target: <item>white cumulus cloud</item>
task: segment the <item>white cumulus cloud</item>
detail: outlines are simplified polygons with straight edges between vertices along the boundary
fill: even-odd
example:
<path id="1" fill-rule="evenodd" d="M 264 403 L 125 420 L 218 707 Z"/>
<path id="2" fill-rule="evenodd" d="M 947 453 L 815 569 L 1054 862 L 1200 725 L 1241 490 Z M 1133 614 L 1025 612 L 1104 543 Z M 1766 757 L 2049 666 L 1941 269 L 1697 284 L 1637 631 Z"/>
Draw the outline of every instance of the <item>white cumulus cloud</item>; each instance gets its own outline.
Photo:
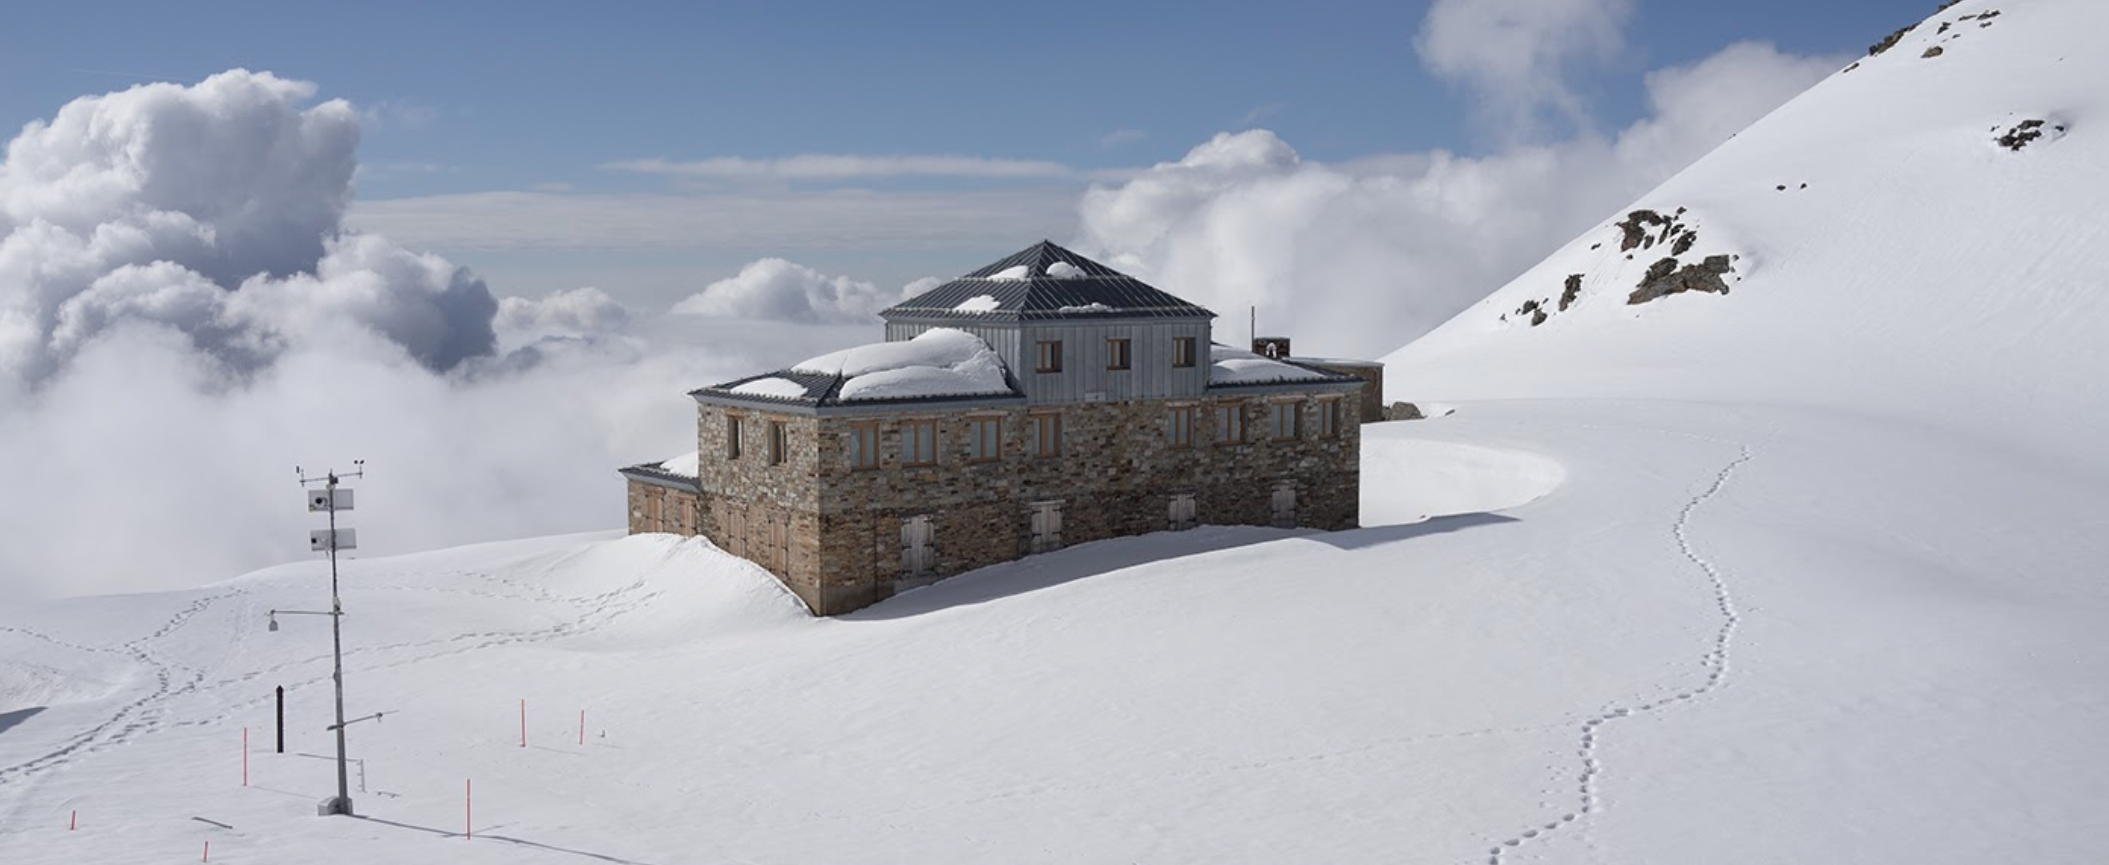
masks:
<path id="1" fill-rule="evenodd" d="M 877 312 L 907 297 L 904 291 L 887 292 L 875 284 L 842 276 L 829 276 L 811 268 L 779 258 L 764 258 L 745 265 L 737 275 L 711 283 L 699 293 L 675 303 L 671 312 L 727 317 L 814 323 L 832 322 L 851 323 L 872 321 Z"/>
<path id="2" fill-rule="evenodd" d="M 1480 119 L 1507 141 L 1536 140 L 1559 120 L 1569 129 L 1584 130 L 1590 126 L 1586 107 L 1568 83 L 1567 73 L 1577 61 L 1609 59 L 1624 47 L 1623 26 L 1633 9 L 1633 0 L 1436 0 L 1426 15 L 1414 45 L 1429 71 L 1466 87 L 1476 99 Z"/>
<path id="3" fill-rule="evenodd" d="M 358 113 L 339 99 L 311 105 L 314 85 L 236 69 L 192 85 L 154 84 L 73 100 L 48 120 L 31 121 L 8 145 L 0 167 L 0 375 L 29 385 L 55 374 L 98 335 L 123 322 L 170 328 L 221 363 L 252 373 L 298 339 L 325 338 L 350 326 L 372 332 L 430 369 L 445 370 L 494 349 L 490 320 L 497 303 L 479 280 L 439 258 L 406 251 L 377 236 L 346 233 L 342 224 L 357 166 Z"/>

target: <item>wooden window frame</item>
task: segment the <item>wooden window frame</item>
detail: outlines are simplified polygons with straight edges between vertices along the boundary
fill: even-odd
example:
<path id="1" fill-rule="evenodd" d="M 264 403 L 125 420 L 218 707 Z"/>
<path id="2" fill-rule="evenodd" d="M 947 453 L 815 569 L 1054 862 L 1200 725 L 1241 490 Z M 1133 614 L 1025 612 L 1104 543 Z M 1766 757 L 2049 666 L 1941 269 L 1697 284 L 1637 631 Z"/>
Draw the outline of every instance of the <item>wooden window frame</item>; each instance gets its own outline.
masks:
<path id="1" fill-rule="evenodd" d="M 1058 412 L 1041 412 L 1028 415 L 1033 437 L 1031 455 L 1035 458 L 1059 458 L 1062 454 L 1062 415 Z"/>
<path id="2" fill-rule="evenodd" d="M 1107 338 L 1107 371 L 1126 371 L 1131 369 L 1132 356 L 1131 347 L 1131 340 L 1127 338 Z"/>
<path id="3" fill-rule="evenodd" d="M 1319 439 L 1334 439 L 1340 436 L 1340 425 L 1343 399 L 1334 398 L 1319 401 Z"/>
<path id="4" fill-rule="evenodd" d="M 1189 448 L 1193 447 L 1196 422 L 1194 406 L 1188 405 L 1169 406 L 1167 420 L 1168 428 L 1168 441 L 1170 446 L 1178 448 Z"/>
<path id="5" fill-rule="evenodd" d="M 1246 411 L 1246 404 L 1242 402 L 1225 402 L 1216 404 L 1216 445 L 1221 446 L 1234 446 L 1248 444 L 1248 437 Z"/>
<path id="6" fill-rule="evenodd" d="M 938 461 L 938 422 L 934 419 L 919 419 L 915 420 L 904 420 L 900 423 L 902 447 L 902 465 L 918 467 L 936 465 Z M 914 447 L 914 439 L 918 437 L 910 432 L 918 429 L 928 434 L 927 459 L 921 459 L 923 448 Z"/>
<path id="7" fill-rule="evenodd" d="M 1269 403 L 1269 419 L 1272 441 L 1291 441 L 1300 439 L 1302 432 L 1302 419 L 1301 402 L 1280 401 Z M 1287 410 L 1288 428 L 1286 435 L 1282 429 L 1283 411 Z"/>
<path id="8" fill-rule="evenodd" d="M 742 433 L 743 419 L 741 415 L 727 412 L 725 416 L 726 420 L 726 440 L 725 459 L 730 460 L 737 460 L 741 458 L 743 451 Z"/>
<path id="9" fill-rule="evenodd" d="M 1040 373 L 1059 373 L 1063 371 L 1062 355 L 1063 347 L 1061 340 L 1042 340 L 1036 342 L 1036 359 L 1035 372 Z"/>
<path id="10" fill-rule="evenodd" d="M 788 440 L 787 422 L 779 420 L 770 420 L 767 426 L 767 464 L 772 465 L 781 465 L 787 460 Z"/>
<path id="11" fill-rule="evenodd" d="M 850 425 L 849 436 L 853 443 L 848 449 L 849 464 L 852 470 L 877 470 L 881 464 L 881 457 L 879 451 L 879 424 L 875 422 L 858 422 Z"/>
<path id="12" fill-rule="evenodd" d="M 1191 368 L 1196 366 L 1196 349 L 1197 337 L 1187 336 L 1173 337 L 1173 368 Z"/>
<path id="13" fill-rule="evenodd" d="M 970 462 L 994 462 L 1002 459 L 1002 415 L 976 415 L 967 417 L 968 441 L 968 458 Z"/>

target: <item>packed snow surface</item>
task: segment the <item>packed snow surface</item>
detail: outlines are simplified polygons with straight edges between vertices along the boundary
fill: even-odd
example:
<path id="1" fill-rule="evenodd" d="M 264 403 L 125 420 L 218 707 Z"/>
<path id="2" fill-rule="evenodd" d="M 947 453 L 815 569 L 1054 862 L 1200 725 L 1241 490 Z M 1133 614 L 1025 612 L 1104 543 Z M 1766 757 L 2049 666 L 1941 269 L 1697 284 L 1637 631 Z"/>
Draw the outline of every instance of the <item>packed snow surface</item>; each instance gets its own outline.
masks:
<path id="1" fill-rule="evenodd" d="M 699 452 L 693 451 L 661 462 L 659 466 L 662 470 L 675 474 L 693 478 L 699 476 Z"/>
<path id="2" fill-rule="evenodd" d="M 729 392 L 750 395 L 785 398 L 799 398 L 807 395 L 807 387 L 784 378 L 772 376 L 753 380 L 731 388 Z"/>
<path id="3" fill-rule="evenodd" d="M 1211 346 L 1210 383 L 1215 384 L 1250 384 L 1324 380 L 1326 375 L 1268 358 L 1247 350 L 1217 344 Z"/>
<path id="4" fill-rule="evenodd" d="M 795 371 L 845 376 L 838 398 L 845 401 L 1012 393 L 1001 358 L 977 336 L 952 328 L 932 328 L 907 341 L 874 343 L 833 352 L 795 364 Z"/>
<path id="5" fill-rule="evenodd" d="M 1025 862 L 1866 863 L 2100 862 L 2109 814 L 2109 453 L 2107 369 L 2109 136 L 2084 118 L 2109 116 L 2109 53 L 2096 50 L 2109 8 L 2091 0 L 1964 1 L 1774 113 L 1630 208 L 1687 216 L 1701 235 L 1685 253 L 1741 256 L 1727 295 L 1694 291 L 1626 303 L 1660 246 L 1621 251 L 1624 212 L 1387 363 L 1388 392 L 1441 418 L 1363 426 L 1362 529 L 1334 533 L 1211 526 L 1073 547 L 953 578 L 836 619 L 813 619 L 762 570 L 696 539 L 599 533 L 344 562 L 347 713 L 387 717 L 349 727 L 357 819 L 314 817 L 314 802 L 334 792 L 327 622 L 266 613 L 327 605 L 325 564 L 305 561 L 193 590 L 0 607 L 0 862 L 25 863 L 194 861 L 332 863 Z M 824 372 L 950 367 L 978 350 L 942 335 L 930 346 L 816 358 Z M 2069 128 L 2012 150 L 1993 140 L 2037 116 Z M 271 749 L 272 688 L 287 688 L 287 752 Z M 1514 312 L 1532 300 L 1555 307 L 1540 326 Z M 1583 285 L 1560 311 L 1567 276 Z"/>

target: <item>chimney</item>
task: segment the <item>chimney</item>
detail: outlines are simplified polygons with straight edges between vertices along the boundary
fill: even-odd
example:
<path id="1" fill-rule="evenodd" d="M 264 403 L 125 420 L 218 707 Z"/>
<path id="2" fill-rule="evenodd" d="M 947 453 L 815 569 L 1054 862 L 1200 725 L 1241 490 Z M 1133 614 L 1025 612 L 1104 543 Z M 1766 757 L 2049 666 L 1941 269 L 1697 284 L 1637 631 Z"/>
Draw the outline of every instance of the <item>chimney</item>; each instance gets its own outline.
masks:
<path id="1" fill-rule="evenodd" d="M 1268 337 L 1255 337 L 1252 342 L 1252 351 L 1256 354 L 1272 359 L 1283 359 L 1291 356 L 1290 341 L 1289 337 L 1272 336 Z"/>

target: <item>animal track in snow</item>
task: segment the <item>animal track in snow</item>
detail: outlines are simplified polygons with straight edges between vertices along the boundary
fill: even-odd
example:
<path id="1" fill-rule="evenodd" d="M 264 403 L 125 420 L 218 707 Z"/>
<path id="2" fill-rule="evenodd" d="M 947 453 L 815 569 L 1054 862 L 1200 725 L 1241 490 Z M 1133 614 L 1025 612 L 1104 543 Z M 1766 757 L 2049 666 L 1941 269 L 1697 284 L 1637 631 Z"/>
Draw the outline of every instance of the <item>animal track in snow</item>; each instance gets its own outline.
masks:
<path id="1" fill-rule="evenodd" d="M 1559 820 L 1526 830 L 1502 840 L 1490 848 L 1487 865 L 1502 865 L 1504 858 L 1560 827 L 1578 822 L 1580 817 L 1600 811 L 1599 779 L 1604 770 L 1598 751 L 1606 725 L 1690 701 L 1720 688 L 1726 681 L 1734 635 L 1741 619 L 1728 584 L 1716 566 L 1695 549 L 1687 532 L 1694 513 L 1723 490 L 1736 471 L 1756 455 L 1748 445 L 1737 444 L 1741 453 L 1720 469 L 1706 489 L 1690 499 L 1680 510 L 1671 530 L 1681 552 L 1706 577 L 1722 619 L 1710 650 L 1702 656 L 1702 665 L 1709 671 L 1704 681 L 1694 687 L 1632 706 L 1615 706 L 1582 722 L 1577 753 L 1582 765 L 1575 789 L 1580 803 L 1576 811 L 1563 814 Z"/>

